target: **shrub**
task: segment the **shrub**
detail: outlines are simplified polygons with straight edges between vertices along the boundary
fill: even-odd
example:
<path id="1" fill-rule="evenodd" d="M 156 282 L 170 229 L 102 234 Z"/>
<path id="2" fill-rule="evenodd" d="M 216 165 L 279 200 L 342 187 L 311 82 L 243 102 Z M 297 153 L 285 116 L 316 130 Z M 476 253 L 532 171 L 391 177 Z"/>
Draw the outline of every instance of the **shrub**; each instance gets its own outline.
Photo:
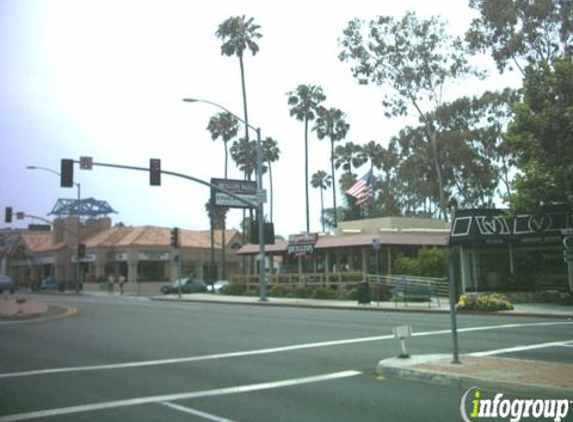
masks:
<path id="1" fill-rule="evenodd" d="M 445 277 L 445 262 L 449 252 L 446 248 L 428 247 L 422 247 L 418 252 L 417 257 L 409 257 L 399 253 L 394 261 L 393 268 L 393 273 L 406 274 L 414 276 L 437 277 Z"/>
<path id="2" fill-rule="evenodd" d="M 311 298 L 313 294 L 313 290 L 303 285 L 296 285 L 293 292 L 293 297 L 298 298 Z"/>
<path id="3" fill-rule="evenodd" d="M 245 294 L 246 293 L 246 289 L 244 285 L 240 284 L 230 284 L 221 288 L 220 293 L 224 295 L 229 295 L 240 296 Z"/>
<path id="4" fill-rule="evenodd" d="M 314 291 L 312 295 L 313 298 L 318 299 L 336 299 L 337 297 L 337 292 L 331 289 L 322 287 L 317 287 Z"/>
<path id="5" fill-rule="evenodd" d="M 288 291 L 286 287 L 277 283 L 270 288 L 268 292 L 268 296 L 275 297 L 286 297 L 288 293 Z"/>
<path id="6" fill-rule="evenodd" d="M 514 308 L 511 302 L 510 302 L 502 295 L 495 293 L 491 294 L 469 295 L 462 295 L 458 302 L 457 309 L 461 311 L 482 311 L 491 312 L 507 310 L 513 310 Z"/>

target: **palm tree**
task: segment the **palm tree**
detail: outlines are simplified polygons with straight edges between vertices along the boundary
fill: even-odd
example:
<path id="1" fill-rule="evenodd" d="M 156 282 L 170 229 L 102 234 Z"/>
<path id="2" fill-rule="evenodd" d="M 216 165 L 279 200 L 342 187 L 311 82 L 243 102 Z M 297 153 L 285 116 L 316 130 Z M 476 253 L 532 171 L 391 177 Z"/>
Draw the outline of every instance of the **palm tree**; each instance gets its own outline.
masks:
<path id="1" fill-rule="evenodd" d="M 270 187 L 270 221 L 273 222 L 273 208 L 274 204 L 273 195 L 273 187 L 272 168 L 271 163 L 279 160 L 280 154 L 280 150 L 277 141 L 269 137 L 267 137 L 262 143 L 263 156 L 263 160 L 268 163 Z"/>
<path id="2" fill-rule="evenodd" d="M 350 126 L 345 120 L 345 114 L 340 110 L 336 108 L 320 108 L 318 116 L 314 128 L 317 133 L 318 138 L 321 140 L 327 137 L 330 139 L 331 145 L 331 155 L 330 159 L 331 163 L 331 176 L 333 188 L 333 209 L 337 210 L 335 172 L 335 167 L 334 163 L 335 159 L 334 148 L 334 143 L 345 138 Z M 337 213 L 333 212 L 333 218 L 334 228 L 337 228 Z"/>
<path id="3" fill-rule="evenodd" d="M 335 163 L 335 168 L 337 169 L 341 167 L 347 175 L 352 175 L 353 167 L 356 168 L 361 166 L 365 162 L 364 157 L 360 155 L 361 149 L 360 145 L 355 144 L 352 142 L 347 142 L 343 145 L 340 145 L 335 148 L 334 155 Z"/>
<path id="4" fill-rule="evenodd" d="M 326 98 L 321 87 L 308 84 L 298 86 L 295 91 L 291 91 L 287 93 L 288 97 L 288 105 L 291 106 L 290 112 L 290 116 L 294 116 L 298 120 L 304 122 L 305 159 L 305 187 L 306 209 L 306 232 L 310 232 L 309 213 L 309 199 L 308 160 L 308 123 L 316 118 L 320 105 Z"/>
<path id="5" fill-rule="evenodd" d="M 322 170 L 320 170 L 312 175 L 311 184 L 313 188 L 320 188 L 321 210 L 321 216 L 322 232 L 326 231 L 325 230 L 324 205 L 323 191 L 330 187 L 332 184 L 332 177 Z"/>
<path id="6" fill-rule="evenodd" d="M 249 138 L 249 132 L 246 89 L 244 63 L 243 59 L 245 50 L 250 50 L 254 57 L 260 49 L 255 41 L 263 37 L 258 31 L 261 27 L 254 23 L 254 18 L 248 18 L 244 15 L 231 17 L 220 24 L 216 32 L 216 36 L 223 41 L 221 48 L 221 54 L 228 56 L 236 55 L 239 59 L 241 78 L 245 127 L 245 137 L 248 142 Z"/>
<path id="7" fill-rule="evenodd" d="M 211 133 L 211 137 L 214 142 L 221 137 L 224 144 L 225 159 L 224 164 L 224 178 L 228 179 L 228 142 L 235 138 L 238 132 L 238 122 L 233 114 L 226 112 L 221 112 L 211 117 L 208 124 L 207 129 Z"/>
<path id="8" fill-rule="evenodd" d="M 224 164 L 224 178 L 228 179 L 228 142 L 237 136 L 238 128 L 238 122 L 234 115 L 228 112 L 221 112 L 211 117 L 208 124 L 207 129 L 211 134 L 212 141 L 216 141 L 220 137 L 224 144 L 225 159 Z M 222 219 L 220 223 L 221 227 L 222 241 L 223 245 L 221 257 L 222 261 L 222 274 L 224 279 L 226 275 L 226 256 L 224 246 L 226 242 L 226 215 L 229 208 L 221 207 L 219 208 L 225 208 L 221 213 L 221 217 Z M 214 241 L 213 236 L 211 236 L 211 242 Z M 212 217 L 212 213 L 208 214 Z M 213 226 L 213 222 L 211 222 L 211 226 Z"/>

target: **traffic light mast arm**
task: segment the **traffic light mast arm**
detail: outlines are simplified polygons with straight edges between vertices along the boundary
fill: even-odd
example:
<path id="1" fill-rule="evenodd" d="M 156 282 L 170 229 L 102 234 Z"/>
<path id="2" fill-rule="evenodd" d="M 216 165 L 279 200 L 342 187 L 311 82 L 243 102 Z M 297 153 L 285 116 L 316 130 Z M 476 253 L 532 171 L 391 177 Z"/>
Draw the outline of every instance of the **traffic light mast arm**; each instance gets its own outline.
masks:
<path id="1" fill-rule="evenodd" d="M 241 202 L 253 208 L 259 207 L 256 202 L 250 201 L 231 192 L 218 186 L 212 184 L 206 181 L 187 175 L 175 172 L 163 170 L 160 170 L 161 174 L 164 174 L 189 180 L 202 184 L 218 191 L 224 193 Z M 93 162 L 93 166 L 97 166 L 115 168 L 148 172 L 151 170 L 147 167 L 140 167 L 107 163 L 103 163 Z M 79 161 L 75 161 L 73 162 L 79 163 Z"/>
<path id="2" fill-rule="evenodd" d="M 55 225 L 54 224 L 53 222 L 45 218 L 34 215 L 28 214 L 23 212 L 19 212 L 15 214 L 18 215 L 23 215 L 23 218 L 29 218 L 39 220 L 51 226 Z M 63 227 L 64 231 L 65 231 L 72 235 L 76 236 L 78 232 Z"/>

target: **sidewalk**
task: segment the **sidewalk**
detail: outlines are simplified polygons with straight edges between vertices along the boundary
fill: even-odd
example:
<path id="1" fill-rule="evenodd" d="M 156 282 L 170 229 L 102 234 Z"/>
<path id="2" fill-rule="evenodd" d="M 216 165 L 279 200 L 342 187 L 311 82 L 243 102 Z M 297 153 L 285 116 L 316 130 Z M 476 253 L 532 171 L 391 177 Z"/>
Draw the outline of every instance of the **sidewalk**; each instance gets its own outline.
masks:
<path id="1" fill-rule="evenodd" d="M 451 355 L 420 355 L 405 359 L 393 358 L 383 360 L 378 363 L 376 370 L 379 375 L 389 378 L 398 378 L 458 387 L 464 390 L 476 387 L 490 391 L 533 397 L 549 397 L 573 399 L 573 363 L 569 364 L 494 357 L 478 357 L 466 355 L 460 356 L 460 364 L 453 364 Z"/>
<path id="2" fill-rule="evenodd" d="M 431 303 L 421 302 L 398 303 L 391 301 L 378 302 L 374 300 L 369 304 L 359 304 L 355 301 L 328 300 L 314 299 L 268 297 L 266 302 L 261 302 L 258 297 L 246 296 L 231 296 L 207 293 L 195 293 L 193 294 L 182 294 L 180 299 L 177 294 L 151 296 L 150 300 L 177 301 L 235 304 L 262 306 L 272 306 L 341 309 L 356 310 L 410 312 L 429 312 L 450 313 L 450 308 L 448 298 L 442 298 L 438 301 L 433 298 Z M 457 314 L 462 315 L 477 314 L 484 315 L 525 316 L 540 317 L 573 318 L 573 306 L 565 306 L 554 304 L 516 304 L 514 310 L 489 313 L 463 312 Z"/>

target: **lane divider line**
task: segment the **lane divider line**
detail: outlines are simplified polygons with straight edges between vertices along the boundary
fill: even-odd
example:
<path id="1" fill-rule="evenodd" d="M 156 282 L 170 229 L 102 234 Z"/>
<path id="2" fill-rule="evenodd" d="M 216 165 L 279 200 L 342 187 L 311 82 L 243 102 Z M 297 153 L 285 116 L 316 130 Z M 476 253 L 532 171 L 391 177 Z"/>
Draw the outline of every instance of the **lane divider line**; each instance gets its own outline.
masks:
<path id="1" fill-rule="evenodd" d="M 151 360 L 111 364 L 65 367 L 33 370 L 16 372 L 0 373 L 0 379 L 77 372 L 135 368 L 162 365 L 187 363 L 211 360 L 279 353 L 315 348 L 336 346 L 394 339 L 394 335 L 384 335 L 380 336 L 366 337 L 351 339 L 319 342 L 269 348 L 247 351 L 231 352 L 209 355 Z M 459 334 L 460 333 L 528 327 L 533 327 L 557 325 L 573 324 L 573 321 L 550 322 L 517 324 L 507 324 L 494 326 L 474 327 L 470 327 L 458 329 Z M 451 329 L 414 333 L 412 337 L 420 337 L 438 335 L 451 334 Z"/>
<path id="2" fill-rule="evenodd" d="M 569 344 L 573 343 L 573 340 L 565 340 L 567 341 L 551 342 L 528 345 L 517 346 L 513 347 L 494 350 L 478 352 L 470 353 L 467 355 L 475 357 L 484 357 L 496 355 L 501 354 L 517 352 L 551 347 L 560 346 L 573 347 Z"/>
<path id="3" fill-rule="evenodd" d="M 211 414 L 187 407 L 168 402 L 164 402 L 160 404 L 177 411 L 195 416 L 201 417 L 201 418 L 216 422 L 237 422 L 226 418 L 219 417 Z"/>

